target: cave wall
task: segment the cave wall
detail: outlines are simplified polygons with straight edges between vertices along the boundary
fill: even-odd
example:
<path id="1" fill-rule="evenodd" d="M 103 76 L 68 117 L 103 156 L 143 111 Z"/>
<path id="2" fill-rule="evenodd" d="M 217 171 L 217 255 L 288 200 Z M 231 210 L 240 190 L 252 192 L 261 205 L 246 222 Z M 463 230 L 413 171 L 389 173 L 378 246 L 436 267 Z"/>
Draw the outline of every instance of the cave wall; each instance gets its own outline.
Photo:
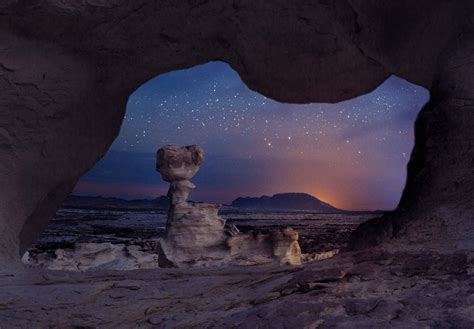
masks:
<path id="1" fill-rule="evenodd" d="M 4 0 L 0 5 L 0 262 L 14 262 L 44 229 L 60 203 L 72 189 L 80 176 L 102 157 L 119 132 L 128 96 L 143 83 L 158 74 L 215 60 L 225 61 L 233 67 L 249 87 L 267 96 L 282 102 L 335 102 L 351 98 L 371 91 L 390 75 L 394 74 L 430 89 L 433 99 L 421 112 L 416 125 L 416 144 L 408 169 L 408 180 L 397 215 L 375 224 L 367 223 L 363 234 L 354 234 L 354 246 L 363 246 L 359 239 L 375 243 L 413 237 L 414 245 L 425 243 L 428 239 L 418 241 L 412 227 L 423 221 L 427 236 L 432 235 L 443 248 L 472 248 L 467 241 L 473 234 L 465 229 L 472 225 L 473 203 L 470 193 L 473 185 L 472 110 L 472 57 L 473 5 L 468 1 L 353 0 L 321 1 L 247 0 L 235 1 L 57 0 Z M 455 224 L 448 232 L 444 227 Z"/>
<path id="2" fill-rule="evenodd" d="M 351 237 L 351 249 L 357 249 L 369 247 L 389 240 L 392 247 L 399 249 L 418 249 L 448 252 L 455 250 L 474 250 L 474 60 L 474 32 L 470 29 L 462 29 L 449 43 L 438 59 L 431 90 L 431 99 L 423 108 L 419 114 L 415 124 L 415 145 L 408 165 L 407 180 L 399 205 L 393 213 L 387 214 L 381 219 L 373 220 L 363 224 Z"/>

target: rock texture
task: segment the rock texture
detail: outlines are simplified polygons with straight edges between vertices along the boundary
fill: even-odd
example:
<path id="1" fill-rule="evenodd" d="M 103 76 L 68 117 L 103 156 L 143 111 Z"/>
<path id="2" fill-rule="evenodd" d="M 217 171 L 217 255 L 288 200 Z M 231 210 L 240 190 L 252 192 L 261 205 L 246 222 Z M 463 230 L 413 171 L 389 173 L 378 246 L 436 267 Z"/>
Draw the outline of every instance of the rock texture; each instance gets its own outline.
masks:
<path id="1" fill-rule="evenodd" d="M 280 260 L 280 263 L 285 264 L 297 265 L 301 265 L 301 251 L 300 247 L 298 243 L 298 233 L 291 228 L 285 228 L 272 234 L 273 248 L 273 256 Z"/>
<path id="2" fill-rule="evenodd" d="M 421 247 L 448 253 L 454 250 L 474 250 L 474 200 L 473 196 L 474 176 L 474 139 L 473 135 L 474 113 L 474 63 L 472 59 L 474 55 L 474 32 L 469 30 L 464 30 L 451 40 L 438 60 L 437 72 L 431 90 L 431 99 L 420 112 L 415 125 L 415 146 L 408 167 L 407 183 L 399 205 L 395 212 L 387 215 L 381 220 L 373 220 L 364 224 L 352 235 L 351 244 L 353 248 L 367 247 L 389 240 L 396 249 L 411 249 Z"/>
<path id="3" fill-rule="evenodd" d="M 301 265 L 301 250 L 298 243 L 298 233 L 289 227 L 271 234 L 251 233 L 243 234 L 233 225 L 226 227 L 225 222 L 218 214 L 221 204 L 196 203 L 187 201 L 188 194 L 196 187 L 189 181 L 197 172 L 204 159 L 204 151 L 199 145 L 193 145 L 181 147 L 174 145 L 167 145 L 157 151 L 157 169 L 165 180 L 170 182 L 168 196 L 171 202 L 167 219 L 165 236 L 161 241 L 160 263 L 177 266 L 177 267 L 195 265 L 203 266 L 225 264 L 238 264 L 242 265 L 270 263 L 276 260 L 281 264 Z"/>
<path id="4" fill-rule="evenodd" d="M 407 187 L 395 216 L 378 223 L 368 223 L 354 237 L 354 246 L 363 246 L 392 240 L 413 242 L 416 249 L 428 243 L 429 248 L 447 250 L 473 249 L 472 228 L 474 209 L 472 194 L 474 174 L 471 169 L 474 151 L 471 127 L 473 123 L 472 38 L 474 5 L 472 1 L 401 0 L 273 1 L 194 1 L 166 2 L 115 0 L 7 0 L 0 3 L 0 179 L 0 261 L 4 264 L 15 262 L 45 227 L 61 202 L 70 192 L 80 176 L 103 155 L 118 133 L 128 97 L 139 85 L 158 74 L 215 60 L 223 60 L 233 67 L 249 87 L 276 100 L 295 103 L 340 101 L 371 91 L 392 73 L 430 89 L 432 99 L 421 112 L 416 125 L 416 144 L 408 169 Z"/>
<path id="5" fill-rule="evenodd" d="M 157 163 L 156 167 L 164 180 L 171 183 L 168 194 L 171 203 L 168 213 L 165 236 L 161 242 L 161 247 L 167 262 L 171 263 L 176 266 L 191 265 L 208 261 L 225 259 L 228 253 L 225 247 L 226 236 L 224 228 L 224 221 L 217 215 L 221 205 L 187 202 L 188 194 L 196 187 L 190 180 L 197 172 L 204 159 L 204 152 L 200 146 L 195 145 L 180 147 L 176 145 L 167 145 L 157 151 Z"/>
<path id="6" fill-rule="evenodd" d="M 30 270 L 19 273 L 4 272 L 4 268 L 0 268 L 0 321 L 4 328 L 261 328 L 464 328 L 474 327 L 473 258 L 459 253 L 444 255 L 426 252 L 417 254 L 395 253 L 375 249 L 366 252 L 348 253 L 306 266 L 199 268 L 128 271 L 105 271 L 80 273 Z"/>
<path id="7" fill-rule="evenodd" d="M 244 234 L 237 234 L 227 239 L 227 244 L 230 249 L 230 264 L 245 265 L 255 265 L 276 263 L 282 265 L 301 265 L 303 256 L 298 241 L 298 233 L 291 228 L 287 227 L 269 234 L 263 234 L 260 232 L 251 232 Z M 313 252 L 312 256 L 317 257 Z"/>
<path id="8" fill-rule="evenodd" d="M 154 269 L 159 267 L 159 255 L 156 253 L 145 252 L 139 245 L 131 245 L 104 243 L 76 243 L 72 249 L 56 249 L 52 255 L 47 253 L 31 255 L 27 252 L 23 257 L 23 263 L 30 266 L 40 267 L 48 270 L 65 271 L 76 271 L 99 270 L 103 269 L 112 270 Z"/>
<path id="9" fill-rule="evenodd" d="M 164 180 L 171 183 L 176 182 L 189 181 L 197 172 L 204 159 L 204 152 L 199 145 L 193 145 L 181 147 L 171 144 L 159 149 L 157 153 L 156 169 L 161 175 Z"/>
<path id="10" fill-rule="evenodd" d="M 163 250 L 168 260 L 177 265 L 190 265 L 215 260 L 221 260 L 225 259 L 228 253 L 225 247 L 225 242 L 228 236 L 225 234 L 224 225 L 224 221 L 218 216 L 218 212 L 220 205 L 200 203 L 180 203 L 182 204 L 172 205 L 169 213 L 168 218 L 165 236 L 162 243 Z"/>

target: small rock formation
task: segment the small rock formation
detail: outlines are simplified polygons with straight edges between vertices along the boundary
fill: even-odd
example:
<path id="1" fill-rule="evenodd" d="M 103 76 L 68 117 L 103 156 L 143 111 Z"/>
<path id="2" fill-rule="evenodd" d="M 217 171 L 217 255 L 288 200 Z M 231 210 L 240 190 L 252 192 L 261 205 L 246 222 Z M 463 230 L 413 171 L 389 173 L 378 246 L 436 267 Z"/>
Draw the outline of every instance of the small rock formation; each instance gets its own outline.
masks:
<path id="1" fill-rule="evenodd" d="M 182 147 L 171 144 L 173 145 L 168 145 L 158 150 L 157 155 L 156 169 L 161 175 L 163 180 L 170 183 L 170 186 L 168 194 L 171 204 L 176 204 L 185 203 L 189 194 L 196 186 L 189 181 L 197 172 L 204 159 L 204 152 L 199 145 L 194 145 Z"/>
<path id="2" fill-rule="evenodd" d="M 250 232 L 246 234 L 240 234 L 230 237 L 227 241 L 227 245 L 229 249 L 230 255 L 237 265 L 249 265 L 269 263 L 273 262 L 273 246 L 269 235 L 263 234 L 259 232 Z"/>
<path id="3" fill-rule="evenodd" d="M 293 265 L 301 265 L 301 250 L 298 242 L 298 238 L 299 234 L 291 228 L 287 227 L 272 234 L 273 248 L 273 256 L 280 260 L 280 262 L 284 264 L 287 263 Z"/>
<path id="4" fill-rule="evenodd" d="M 221 204 L 196 203 L 187 201 L 188 196 L 195 186 L 190 180 L 197 172 L 204 159 L 204 152 L 200 146 L 196 145 L 180 147 L 176 145 L 168 145 L 158 150 L 156 168 L 164 180 L 170 183 L 168 194 L 170 200 L 165 237 L 160 240 L 161 249 L 158 253 L 160 257 L 160 264 L 170 264 L 177 266 L 201 265 L 202 266 L 229 263 L 244 265 L 270 263 L 276 261 L 281 264 L 301 265 L 301 252 L 298 242 L 298 233 L 291 228 L 287 228 L 271 234 L 253 233 L 242 234 L 234 225 L 226 225 L 225 221 L 217 215 Z"/>
<path id="5" fill-rule="evenodd" d="M 227 244 L 230 249 L 231 258 L 238 261 L 236 263 L 240 265 L 244 265 L 270 263 L 276 260 L 282 265 L 286 264 L 295 265 L 301 265 L 301 258 L 302 256 L 300 247 L 298 243 L 298 232 L 288 227 L 269 234 L 263 234 L 259 232 L 252 232 L 245 234 L 239 234 L 231 237 L 227 240 Z"/>
<path id="6" fill-rule="evenodd" d="M 158 259 L 159 255 L 154 253 L 143 251 L 141 246 L 137 245 L 132 245 L 105 243 L 76 243 L 72 249 L 57 249 L 52 253 L 43 253 L 32 255 L 27 251 L 23 257 L 23 262 L 30 266 L 38 266 L 50 270 L 73 271 L 82 271 L 106 269 L 113 270 L 155 269 L 159 267 Z"/>

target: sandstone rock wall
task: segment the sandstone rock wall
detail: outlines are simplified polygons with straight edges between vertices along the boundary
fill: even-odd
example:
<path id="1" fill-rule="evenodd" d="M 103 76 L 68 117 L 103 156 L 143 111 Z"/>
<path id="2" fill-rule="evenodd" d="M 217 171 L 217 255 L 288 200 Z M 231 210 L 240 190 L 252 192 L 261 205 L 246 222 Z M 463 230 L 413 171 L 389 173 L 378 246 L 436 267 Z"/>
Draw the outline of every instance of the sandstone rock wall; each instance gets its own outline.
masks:
<path id="1" fill-rule="evenodd" d="M 474 134 L 474 62 L 474 33 L 464 30 L 452 40 L 438 60 L 437 71 L 431 91 L 431 99 L 420 112 L 415 125 L 415 133 L 416 143 L 409 162 L 407 182 L 399 205 L 395 212 L 388 214 L 381 220 L 372 220 L 362 225 L 351 235 L 351 248 L 363 248 L 390 240 L 396 249 L 418 249 L 448 252 L 455 250 L 474 250 Z"/>
<path id="2" fill-rule="evenodd" d="M 47 224 L 57 207 L 72 189 L 78 178 L 101 157 L 118 134 L 128 96 L 142 83 L 158 74 L 215 60 L 223 60 L 233 67 L 249 87 L 276 100 L 288 102 L 336 102 L 369 92 L 392 73 L 429 88 L 433 98 L 417 120 L 415 152 L 408 168 L 408 183 L 401 204 L 397 225 L 383 225 L 382 233 L 368 223 L 364 240 L 380 242 L 409 235 L 411 219 L 423 219 L 428 239 L 451 249 L 473 247 L 469 243 L 473 211 L 472 184 L 472 107 L 472 43 L 469 34 L 474 30 L 472 1 L 412 0 L 343 0 L 318 2 L 275 0 L 208 1 L 84 0 L 8 0 L 0 2 L 0 263 L 14 262 Z M 420 218 L 420 211 L 438 209 Z"/>

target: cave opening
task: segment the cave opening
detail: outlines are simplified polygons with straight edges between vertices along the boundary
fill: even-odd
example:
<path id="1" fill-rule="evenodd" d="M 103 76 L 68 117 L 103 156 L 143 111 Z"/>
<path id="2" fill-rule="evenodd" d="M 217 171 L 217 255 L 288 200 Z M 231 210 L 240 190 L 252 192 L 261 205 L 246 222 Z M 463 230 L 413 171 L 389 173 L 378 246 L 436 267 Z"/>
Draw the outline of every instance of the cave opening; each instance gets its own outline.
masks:
<path id="1" fill-rule="evenodd" d="M 182 327 L 191 328 L 266 327 L 376 328 L 383 327 L 474 327 L 472 284 L 474 280 L 474 137 L 474 1 L 461 1 L 130 1 L 89 0 L 85 1 L 1 1 L 0 80 L 2 95 L 0 115 L 0 319 L 1 327 L 82 327 Z M 152 239 L 159 234 L 159 210 L 132 210 L 129 202 L 142 209 L 146 199 L 165 194 L 166 186 L 155 171 L 154 151 L 167 142 L 202 144 L 208 157 L 192 181 L 198 186 L 190 198 L 209 202 L 231 202 L 235 197 L 302 191 L 342 209 L 361 210 L 396 209 L 392 212 L 363 223 L 351 234 L 349 250 L 339 256 L 295 266 L 230 268 L 189 268 L 123 271 L 109 269 L 145 268 L 154 263 Z M 337 102 L 372 92 L 392 74 L 430 90 L 430 100 L 418 114 L 415 124 L 415 146 L 405 158 L 393 139 L 403 137 L 405 129 L 392 129 L 407 107 L 400 94 L 411 99 L 408 105 L 416 103 L 413 93 L 400 90 L 404 82 L 393 76 L 381 86 L 399 90 L 395 96 L 389 92 L 355 107 L 338 108 L 342 105 L 305 104 L 300 108 L 280 103 L 282 115 L 274 120 L 270 108 L 256 107 L 254 112 L 264 113 L 256 130 L 263 133 L 264 121 L 293 125 L 289 135 L 283 125 L 267 129 L 266 136 L 249 138 L 232 128 L 239 143 L 228 147 L 233 171 L 221 156 L 206 177 L 215 149 L 189 135 L 183 140 L 150 140 L 151 151 L 130 152 L 131 157 L 119 157 L 118 143 L 108 150 L 120 130 L 129 96 L 146 80 L 173 70 L 194 66 L 219 58 L 236 70 L 249 87 L 275 100 L 298 103 Z M 298 144 L 297 134 L 307 131 L 294 121 L 306 108 L 327 121 L 325 135 L 336 143 L 310 142 L 317 125 Z M 73 195 L 92 196 L 81 200 L 93 203 L 95 195 L 125 198 L 126 210 L 75 206 L 70 198 L 56 211 L 88 169 Z M 129 131 L 140 146 L 158 133 L 178 135 L 176 121 L 154 122 L 152 131 Z M 43 248 L 39 267 L 23 268 L 18 259 L 50 223 L 35 249 Z M 267 160 L 270 165 L 252 175 L 251 166 L 258 163 L 254 157 L 243 165 L 235 154 L 241 145 Z M 311 213 L 285 212 L 320 233 L 333 214 L 315 219 Z M 229 140 L 218 125 L 208 124 L 208 120 L 185 126 L 188 132 L 216 131 L 214 142 Z M 265 211 L 247 218 L 242 210 L 240 230 L 253 223 L 276 223 L 279 219 Z M 315 243 L 304 244 L 304 227 L 285 222 L 299 231 L 302 249 Z M 150 154 L 146 170 L 136 163 L 143 154 Z M 120 254 L 119 244 L 126 246 L 127 258 L 114 257 Z M 326 230 L 331 237 L 344 235 L 342 230 Z M 298 155 L 305 146 L 312 157 L 308 159 Z M 250 191 L 237 189 L 237 183 L 244 185 L 250 180 Z M 73 273 L 61 271 L 99 269 L 91 273 Z M 396 105 L 369 110 L 376 103 Z M 348 221 L 342 215 L 336 224 Z M 377 135 L 384 131 L 393 137 Z"/>
<path id="2" fill-rule="evenodd" d="M 304 252 L 321 252 L 335 250 L 345 243 L 350 232 L 359 224 L 397 206 L 406 178 L 406 167 L 414 142 L 413 126 L 418 113 L 430 96 L 427 90 L 393 75 L 369 94 L 335 104 L 292 104 L 280 103 L 248 89 L 236 72 L 223 62 L 210 62 L 193 68 L 166 73 L 147 81 L 130 96 L 120 134 L 105 155 L 80 181 L 41 237 L 23 259 L 32 264 L 46 263 L 51 269 L 70 269 L 78 266 L 68 253 L 78 243 L 83 253 L 95 253 L 104 257 L 96 257 L 79 270 L 105 266 L 121 252 L 116 245 L 126 245 L 128 253 L 140 262 L 122 262 L 114 268 L 153 268 L 156 260 L 150 253 L 156 246 L 154 241 L 165 232 L 167 201 L 165 197 L 168 187 L 155 170 L 156 150 L 166 144 L 201 144 L 207 157 L 193 181 L 198 188 L 189 197 L 193 201 L 223 203 L 221 215 L 244 232 L 256 229 L 266 232 L 286 225 L 300 231 L 300 243 Z M 288 193 L 307 195 L 345 212 L 324 212 L 320 210 L 294 208 L 266 209 L 257 197 Z M 264 208 L 248 210 L 249 201 L 255 206 Z"/>

